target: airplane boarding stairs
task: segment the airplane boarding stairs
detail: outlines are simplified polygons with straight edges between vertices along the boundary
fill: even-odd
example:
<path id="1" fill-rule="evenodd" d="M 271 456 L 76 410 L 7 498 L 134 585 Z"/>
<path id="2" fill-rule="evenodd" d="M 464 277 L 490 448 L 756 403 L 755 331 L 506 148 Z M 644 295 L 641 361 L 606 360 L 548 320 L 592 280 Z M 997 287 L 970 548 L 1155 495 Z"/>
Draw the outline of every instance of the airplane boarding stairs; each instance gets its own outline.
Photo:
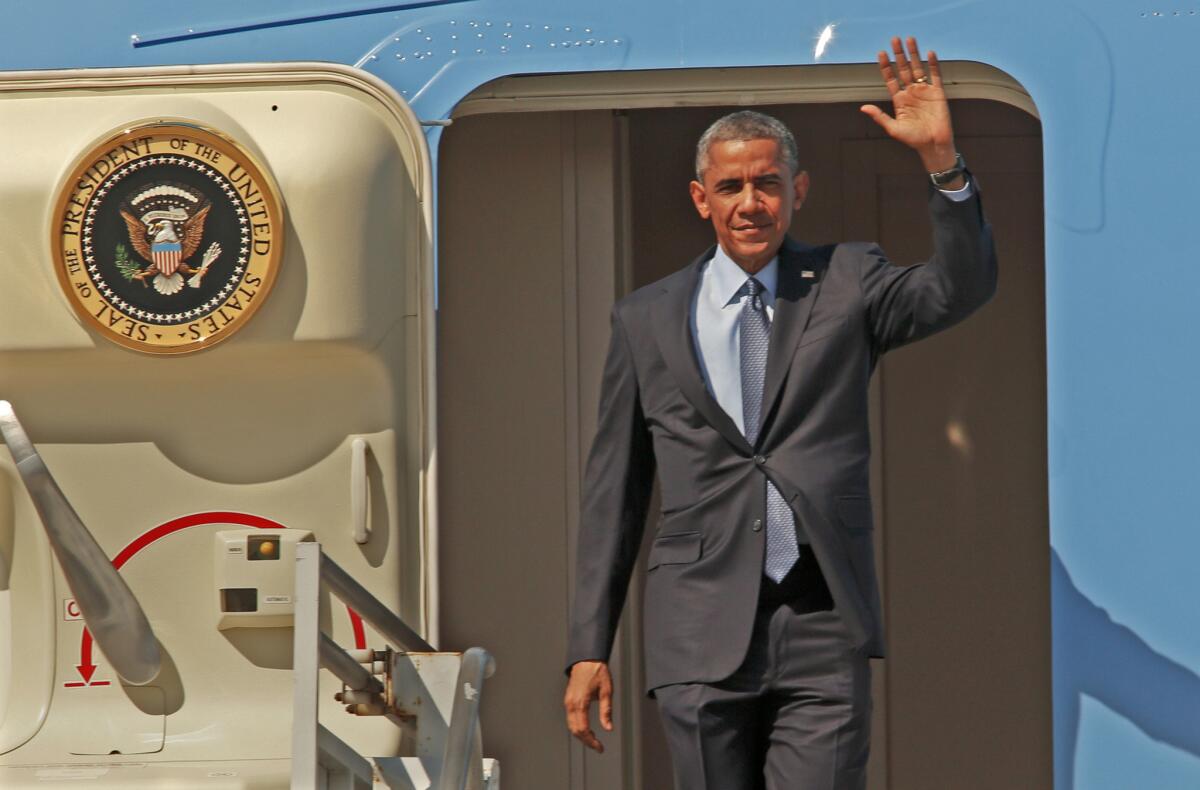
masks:
<path id="1" fill-rule="evenodd" d="M 72 762 L 66 750 L 54 763 L 20 764 L 18 749 L 0 759 L 0 786 L 77 787 L 181 787 L 203 778 L 204 787 L 241 788 L 291 787 L 297 790 L 353 790 L 376 787 L 404 790 L 500 790 L 499 764 L 482 756 L 479 708 L 485 681 L 496 667 L 488 651 L 474 647 L 462 653 L 438 651 L 325 554 L 310 532 L 292 529 L 265 536 L 261 530 L 237 529 L 217 532 L 218 560 L 248 555 L 255 546 L 289 562 L 250 563 L 269 570 L 273 582 L 294 590 L 292 612 L 271 625 L 292 625 L 292 698 L 291 760 L 222 761 L 220 754 L 199 763 L 133 762 L 119 753 Z M 0 401 L 0 428 L 87 627 L 114 672 L 130 687 L 143 687 L 156 680 L 169 664 L 141 605 L 63 494 L 7 401 Z M 319 722 L 319 672 L 324 667 L 343 684 L 334 697 L 351 716 L 379 718 L 379 726 L 399 728 L 399 748 L 390 756 L 365 756 Z M 322 590 L 352 608 L 389 646 L 348 653 L 320 629 Z M 225 617 L 255 616 L 256 606 L 239 607 L 235 595 Z M 244 593 L 258 599 L 252 578 L 243 588 L 220 589 L 221 594 Z"/>
<path id="2" fill-rule="evenodd" d="M 437 652 L 323 553 L 315 541 L 297 544 L 294 644 L 295 689 L 291 788 L 344 790 L 371 785 L 418 790 L 500 790 L 499 767 L 495 761 L 482 759 L 479 707 L 484 683 L 496 666 L 488 651 L 474 647 L 463 653 Z M 323 665 L 343 682 L 343 690 L 337 696 L 351 714 L 383 716 L 405 732 L 404 743 L 412 745 L 410 756 L 364 758 L 318 722 L 317 671 Z M 319 589 L 322 582 L 401 650 L 365 651 L 356 656 L 346 652 L 318 629 Z"/>

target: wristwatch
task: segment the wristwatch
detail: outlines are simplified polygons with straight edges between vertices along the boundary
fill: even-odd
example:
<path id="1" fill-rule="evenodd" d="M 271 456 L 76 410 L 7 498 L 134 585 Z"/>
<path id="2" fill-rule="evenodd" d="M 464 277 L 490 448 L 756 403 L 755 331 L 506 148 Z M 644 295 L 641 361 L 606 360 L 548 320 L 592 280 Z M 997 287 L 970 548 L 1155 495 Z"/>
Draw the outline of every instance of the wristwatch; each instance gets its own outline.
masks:
<path id="1" fill-rule="evenodd" d="M 965 161 L 960 153 L 956 153 L 956 158 L 954 166 L 943 171 L 929 173 L 929 177 L 934 186 L 938 188 L 943 188 L 965 174 L 966 170 Z"/>

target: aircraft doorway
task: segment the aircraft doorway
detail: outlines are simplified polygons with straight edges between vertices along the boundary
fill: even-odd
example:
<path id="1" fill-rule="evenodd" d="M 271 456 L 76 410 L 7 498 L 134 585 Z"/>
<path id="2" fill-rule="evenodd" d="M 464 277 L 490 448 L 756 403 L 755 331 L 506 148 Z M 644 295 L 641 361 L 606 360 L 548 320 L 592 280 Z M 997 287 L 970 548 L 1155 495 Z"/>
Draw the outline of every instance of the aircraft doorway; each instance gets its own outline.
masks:
<path id="1" fill-rule="evenodd" d="M 500 664 L 484 713 L 489 747 L 519 786 L 659 790 L 671 784 L 654 704 L 641 696 L 638 573 L 614 658 L 619 684 L 618 730 L 599 759 L 569 741 L 561 716 L 562 665 L 581 472 L 595 420 L 598 384 L 613 299 L 675 270 L 711 243 L 711 230 L 696 217 L 686 193 L 695 140 L 722 107 L 645 108 L 486 114 L 458 118 L 442 139 L 440 159 L 439 419 L 443 642 L 452 649 L 473 638 L 493 650 Z M 1001 256 L 1000 288 L 996 299 L 965 325 L 884 358 L 873 388 L 877 554 L 884 591 L 890 658 L 875 665 L 876 697 L 871 782 L 872 790 L 1049 788 L 1052 769 L 1050 679 L 1041 141 L 1039 121 L 1018 108 L 995 101 L 956 100 L 953 107 L 958 143 L 982 187 Z M 792 127 L 814 186 L 793 227 L 793 236 L 815 243 L 849 239 L 877 240 L 897 263 L 918 261 L 929 252 L 926 190 L 916 157 L 883 137 L 852 103 L 760 105 Z"/>

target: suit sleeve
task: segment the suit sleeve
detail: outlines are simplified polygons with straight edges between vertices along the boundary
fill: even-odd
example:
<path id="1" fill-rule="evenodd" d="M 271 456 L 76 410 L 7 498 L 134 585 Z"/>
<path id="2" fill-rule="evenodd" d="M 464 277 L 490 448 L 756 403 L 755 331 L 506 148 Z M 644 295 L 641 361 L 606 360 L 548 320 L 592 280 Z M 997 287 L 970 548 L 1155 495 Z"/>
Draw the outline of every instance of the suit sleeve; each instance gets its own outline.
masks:
<path id="1" fill-rule="evenodd" d="M 930 197 L 934 253 L 928 262 L 905 267 L 891 265 L 877 246 L 866 250 L 862 258 L 862 287 L 868 325 L 877 354 L 919 339 L 959 322 L 991 298 L 996 289 L 997 265 L 990 227 L 983 216 L 977 184 L 975 194 L 966 200 L 955 203 L 936 191 Z"/>
<path id="2" fill-rule="evenodd" d="M 612 334 L 602 379 L 599 418 L 585 473 L 582 508 L 577 545 L 575 591 L 570 618 L 567 667 L 581 660 L 608 660 L 641 540 L 652 488 L 655 464 L 650 436 L 641 407 L 636 371 L 630 341 L 617 309 L 613 309 Z"/>

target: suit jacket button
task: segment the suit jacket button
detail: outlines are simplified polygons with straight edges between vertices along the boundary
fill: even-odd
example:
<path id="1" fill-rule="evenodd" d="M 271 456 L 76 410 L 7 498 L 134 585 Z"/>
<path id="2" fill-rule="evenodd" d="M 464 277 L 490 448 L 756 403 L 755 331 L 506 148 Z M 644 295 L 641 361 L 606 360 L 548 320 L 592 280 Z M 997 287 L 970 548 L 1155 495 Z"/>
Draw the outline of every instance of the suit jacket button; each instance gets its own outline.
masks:
<path id="1" fill-rule="evenodd" d="M 757 532 L 762 530 L 762 519 L 757 519 L 753 522 L 752 529 L 753 531 Z"/>
<path id="2" fill-rule="evenodd" d="M 762 455 L 756 455 L 754 458 L 755 464 L 762 465 L 766 463 L 766 457 Z"/>

